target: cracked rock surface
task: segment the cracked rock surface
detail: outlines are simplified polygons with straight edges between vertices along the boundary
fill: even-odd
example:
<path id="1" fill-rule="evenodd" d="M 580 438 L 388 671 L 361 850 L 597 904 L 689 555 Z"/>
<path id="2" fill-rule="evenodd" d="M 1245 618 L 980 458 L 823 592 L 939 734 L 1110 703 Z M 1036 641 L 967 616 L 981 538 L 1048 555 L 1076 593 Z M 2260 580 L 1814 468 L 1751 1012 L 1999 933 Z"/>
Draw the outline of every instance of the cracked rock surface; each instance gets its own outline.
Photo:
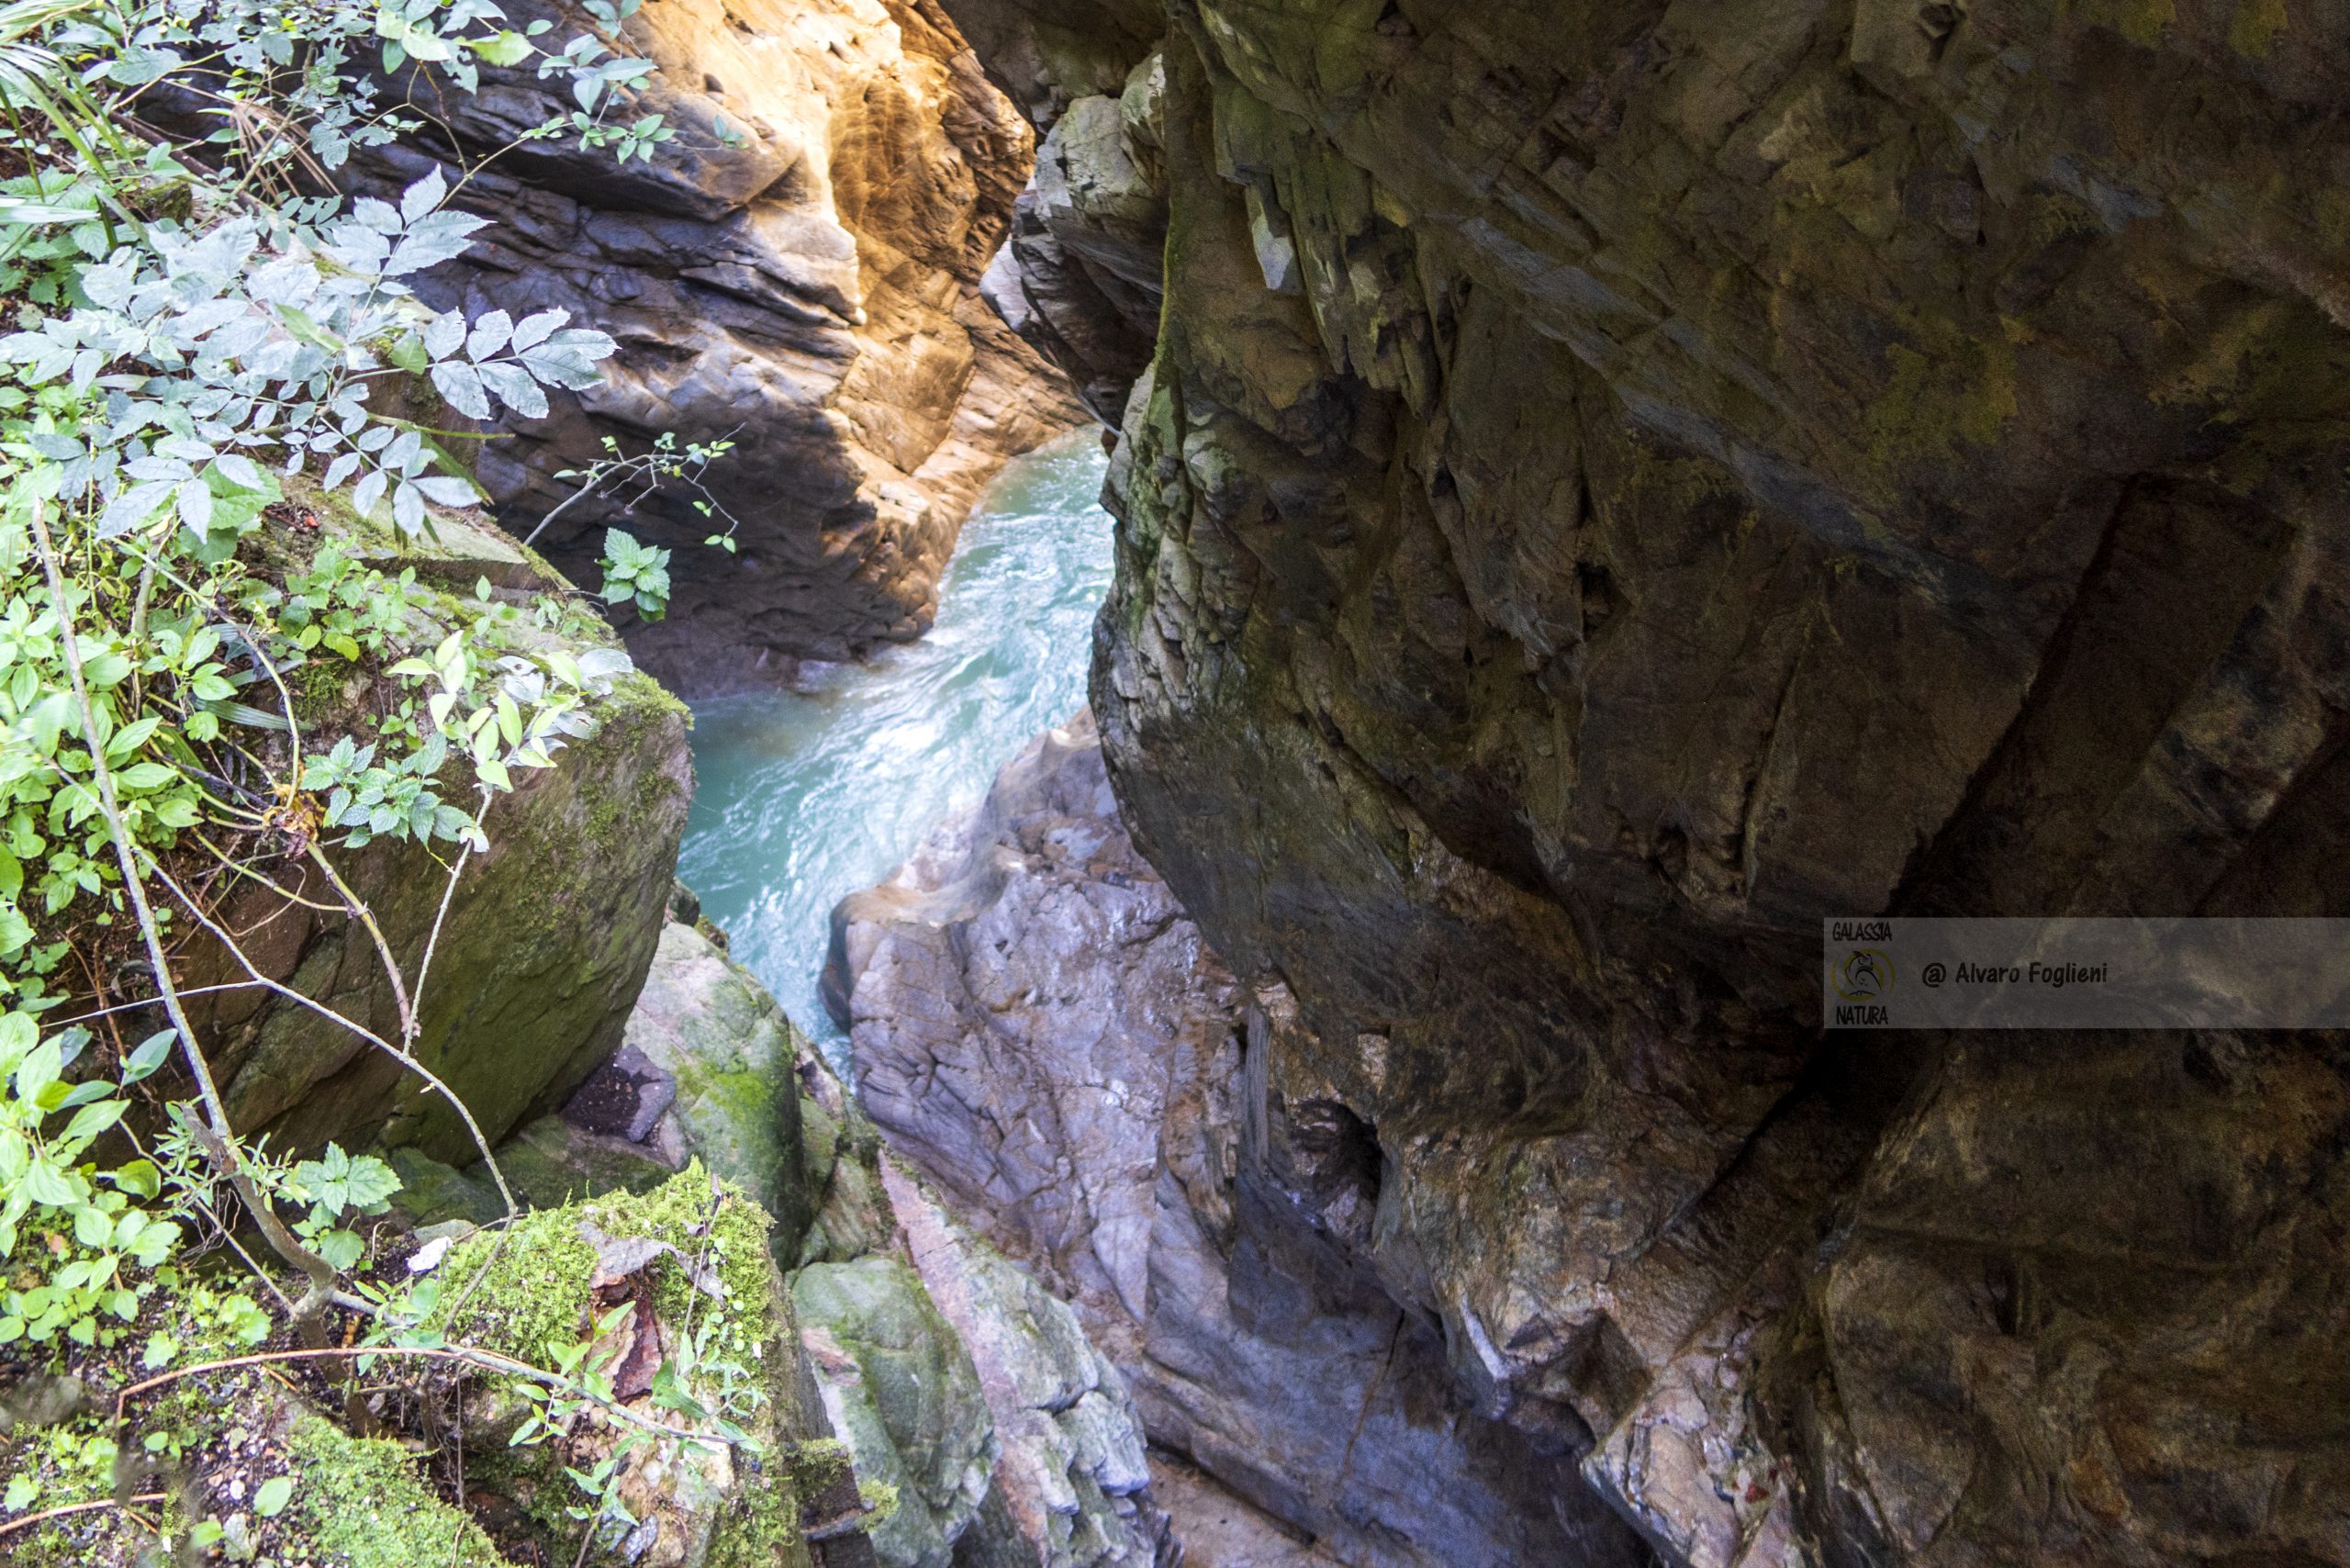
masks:
<path id="1" fill-rule="evenodd" d="M 837 912 L 830 987 L 847 1013 L 862 1102 L 899 1154 L 921 1167 L 958 1213 L 1077 1306 L 1090 1338 L 1118 1363 L 1154 1444 L 1190 1458 L 1161 1495 L 1181 1540 L 1218 1552 L 1354 1562 L 1628 1561 L 1631 1539 L 1576 1477 L 1573 1449 L 1535 1446 L 1512 1428 L 1458 1408 L 1434 1316 L 1398 1305 L 1352 1249 L 1370 1238 L 1382 1172 L 1371 1130 L 1332 1102 L 1283 1103 L 1262 1069 L 1296 1021 L 1284 992 L 1245 989 L 1210 951 L 1119 823 L 1090 715 L 1082 713 L 1008 764 L 979 812 L 944 826 L 890 883 L 845 901 Z M 1320 1544 L 1309 1552 L 1265 1519 Z M 1556 1498 L 1529 1515 L 1528 1495 Z"/>

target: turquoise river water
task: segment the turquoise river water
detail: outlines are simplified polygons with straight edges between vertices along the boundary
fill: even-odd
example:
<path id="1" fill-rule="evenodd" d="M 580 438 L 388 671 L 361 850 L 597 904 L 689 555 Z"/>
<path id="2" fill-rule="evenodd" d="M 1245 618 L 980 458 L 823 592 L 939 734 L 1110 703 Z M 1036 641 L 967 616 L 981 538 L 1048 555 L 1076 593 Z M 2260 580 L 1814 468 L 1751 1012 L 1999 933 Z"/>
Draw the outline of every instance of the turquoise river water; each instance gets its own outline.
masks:
<path id="1" fill-rule="evenodd" d="M 798 688 L 698 702 L 692 748 L 699 779 L 678 872 L 730 937 L 732 953 L 774 992 L 794 1021 L 840 1059 L 845 1043 L 818 1000 L 832 908 L 843 897 L 885 879 L 941 819 L 979 804 L 996 771 L 1036 733 L 1068 720 L 1084 702 L 1091 625 L 1111 577 L 1111 521 L 1097 503 L 1106 464 L 1096 431 L 1079 431 L 1009 465 L 969 520 L 942 582 L 937 624 L 920 643 L 887 649 L 866 665 L 807 665 Z"/>

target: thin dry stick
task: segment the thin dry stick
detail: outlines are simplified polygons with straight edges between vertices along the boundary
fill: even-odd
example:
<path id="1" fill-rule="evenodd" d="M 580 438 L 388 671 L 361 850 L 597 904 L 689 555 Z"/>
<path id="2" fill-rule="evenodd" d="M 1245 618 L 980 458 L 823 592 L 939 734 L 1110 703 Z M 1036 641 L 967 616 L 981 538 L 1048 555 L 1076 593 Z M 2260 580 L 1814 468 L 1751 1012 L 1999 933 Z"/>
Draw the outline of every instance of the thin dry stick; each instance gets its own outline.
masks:
<path id="1" fill-rule="evenodd" d="M 123 1012 L 143 1009 L 154 1005 L 151 998 L 110 1005 L 68 1016 L 43 1019 L 43 1025 L 53 1029 Z M 180 993 L 184 998 L 229 991 L 251 989 L 259 982 L 246 980 L 185 989 Z"/>
<path id="2" fill-rule="evenodd" d="M 385 935 L 368 906 L 356 896 L 313 841 L 307 846 L 307 857 L 320 869 L 343 901 L 346 913 L 363 924 L 375 945 L 393 991 L 403 1042 L 412 1044 L 416 1030 L 415 1014 L 404 979 Z"/>
<path id="3" fill-rule="evenodd" d="M 167 1493 L 138 1494 L 126 1499 L 105 1498 L 56 1506 L 0 1525 L 0 1536 L 5 1536 L 56 1518 L 105 1508 L 123 1508 L 126 1512 L 129 1504 L 167 1501 Z"/>
<path id="4" fill-rule="evenodd" d="M 466 1347 L 347 1346 L 268 1351 L 193 1364 L 127 1386 L 118 1394 L 115 1420 L 118 1428 L 128 1418 L 128 1403 L 134 1397 L 185 1378 L 211 1372 L 290 1361 L 374 1357 L 404 1358 L 460 1363 L 529 1381 L 588 1400 L 610 1417 L 655 1434 L 715 1448 L 734 1447 L 736 1440 L 719 1434 L 696 1432 L 653 1420 L 612 1400 L 602 1398 L 582 1384 L 500 1353 Z"/>
<path id="5" fill-rule="evenodd" d="M 226 1106 L 174 985 L 129 834 L 121 816 L 112 772 L 105 755 L 105 740 L 89 697 L 65 585 L 46 523 L 43 503 L 36 498 L 29 512 L 32 530 L 63 633 L 61 642 L 92 759 L 99 802 L 150 959 L 155 983 L 178 1036 L 205 1107 L 209 1128 L 193 1128 L 214 1163 L 231 1182 L 274 1249 L 311 1279 L 311 1289 L 297 1310 L 297 1323 L 307 1338 L 323 1338 L 320 1315 L 335 1277 L 332 1266 L 296 1240 L 257 1190 L 237 1155 Z"/>
<path id="6" fill-rule="evenodd" d="M 480 804 L 472 821 L 473 831 L 461 848 L 457 859 L 452 867 L 436 915 L 419 964 L 415 990 L 415 1002 L 420 1009 L 432 958 L 462 871 L 481 834 L 481 824 L 493 801 L 487 785 L 479 787 Z M 499 1168 L 485 1148 L 485 1157 L 508 1210 L 477 1269 L 450 1304 L 449 1310 L 453 1317 L 487 1281 L 502 1254 L 518 1211 Z M 413 1052 L 416 1043 L 417 1015 L 412 1015 L 408 1033 L 403 1043 Z"/>
<path id="7" fill-rule="evenodd" d="M 150 855 L 140 850 L 151 872 L 221 945 L 258 985 L 334 1023 L 404 1064 L 453 1107 L 481 1150 L 511 1216 L 518 1210 L 509 1187 L 489 1150 L 489 1145 L 475 1116 L 452 1088 L 408 1053 L 362 1025 L 301 991 L 262 973 L 217 921 Z"/>
<path id="8" fill-rule="evenodd" d="M 303 898 L 274 879 L 245 864 L 220 848 L 203 834 L 191 831 L 191 834 L 229 874 L 252 882 L 275 894 L 287 904 L 308 909 L 316 913 L 334 914 L 346 913 L 345 907 Z"/>
<path id="9" fill-rule="evenodd" d="M 433 955 L 462 871 L 481 834 L 481 825 L 490 805 L 490 792 L 485 785 L 478 790 L 483 802 L 472 819 L 473 833 L 462 846 L 456 861 L 453 867 L 419 964 L 416 983 L 417 1001 L 420 1005 Z M 412 1018 L 408 1044 L 413 1049 L 415 1023 Z"/>

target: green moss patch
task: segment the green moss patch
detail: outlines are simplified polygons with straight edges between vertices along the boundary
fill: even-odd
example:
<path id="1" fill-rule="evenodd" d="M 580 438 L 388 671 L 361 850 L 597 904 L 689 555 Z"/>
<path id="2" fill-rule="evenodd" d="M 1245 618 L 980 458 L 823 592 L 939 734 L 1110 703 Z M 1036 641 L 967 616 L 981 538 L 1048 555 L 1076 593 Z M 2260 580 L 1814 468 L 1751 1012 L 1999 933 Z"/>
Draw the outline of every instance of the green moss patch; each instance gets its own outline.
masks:
<path id="1" fill-rule="evenodd" d="M 352 1568 L 509 1568 L 509 1562 L 470 1518 L 431 1494 L 420 1481 L 413 1460 L 397 1443 L 379 1439 L 354 1439 L 315 1414 L 298 1417 L 289 1437 L 297 1484 L 290 1507 L 297 1533 L 320 1551 Z"/>

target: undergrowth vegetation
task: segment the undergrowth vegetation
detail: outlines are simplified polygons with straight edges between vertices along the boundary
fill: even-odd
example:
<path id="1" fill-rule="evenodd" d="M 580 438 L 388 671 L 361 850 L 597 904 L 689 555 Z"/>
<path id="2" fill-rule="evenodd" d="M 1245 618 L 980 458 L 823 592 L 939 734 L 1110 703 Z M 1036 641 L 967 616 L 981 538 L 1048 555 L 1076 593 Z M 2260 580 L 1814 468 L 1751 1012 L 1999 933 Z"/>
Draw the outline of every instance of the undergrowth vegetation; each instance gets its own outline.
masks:
<path id="1" fill-rule="evenodd" d="M 523 143 L 557 136 L 635 159 L 688 132 L 637 110 L 632 88 L 651 70 L 619 33 L 635 0 L 588 0 L 573 37 L 543 18 L 517 28 L 484 0 L 11 0 L 0 15 L 0 1354 L 39 1387 L 116 1397 L 111 1423 L 70 1407 L 26 1425 L 0 1504 L 0 1556 L 39 1545 L 81 1562 L 94 1518 L 150 1551 L 255 1556 L 278 1514 L 303 1509 L 300 1464 L 274 1448 L 274 1473 L 218 1513 L 154 1481 L 199 1429 L 230 1456 L 278 1439 L 234 1427 L 132 1418 L 283 1357 L 364 1441 L 401 1368 L 510 1384 L 533 1412 L 516 1442 L 608 1438 L 566 1470 L 587 1543 L 636 1529 L 619 1481 L 630 1452 L 748 1452 L 756 1380 L 688 1331 L 652 1381 L 658 1417 L 622 1403 L 610 1382 L 621 1323 L 587 1306 L 531 1343 L 483 1348 L 447 1329 L 497 1267 L 507 1230 L 496 1226 L 442 1274 L 384 1257 L 369 1225 L 398 1186 L 383 1161 L 330 1146 L 315 1159 L 285 1159 L 233 1128 L 176 972 L 196 944 L 229 955 L 233 989 L 264 991 L 420 1074 L 489 1151 L 470 1114 L 413 1054 L 440 922 L 410 965 L 399 963 L 341 866 L 377 839 L 413 840 L 440 863 L 442 919 L 498 800 L 593 728 L 627 661 L 576 595 L 451 593 L 399 561 L 400 547 L 479 503 L 458 421 L 545 415 L 550 393 L 593 386 L 613 342 L 553 310 L 522 319 L 434 310 L 413 292 L 417 274 L 462 254 L 485 221 L 458 204 L 479 169 Z M 330 907 L 374 946 L 399 1003 L 397 1031 L 375 1030 L 268 976 L 218 915 L 225 892 L 258 886 L 300 901 L 290 882 L 331 890 Z M 433 129 L 432 95 L 478 90 L 488 73 L 558 85 L 572 106 L 470 158 L 441 136 L 438 166 L 390 200 L 342 195 L 354 155 Z M 580 486 L 685 482 L 727 450 L 662 442 L 571 476 Z M 666 554 L 612 534 L 605 596 L 657 616 L 666 592 Z M 694 1276 L 686 1231 L 639 1259 Z"/>

